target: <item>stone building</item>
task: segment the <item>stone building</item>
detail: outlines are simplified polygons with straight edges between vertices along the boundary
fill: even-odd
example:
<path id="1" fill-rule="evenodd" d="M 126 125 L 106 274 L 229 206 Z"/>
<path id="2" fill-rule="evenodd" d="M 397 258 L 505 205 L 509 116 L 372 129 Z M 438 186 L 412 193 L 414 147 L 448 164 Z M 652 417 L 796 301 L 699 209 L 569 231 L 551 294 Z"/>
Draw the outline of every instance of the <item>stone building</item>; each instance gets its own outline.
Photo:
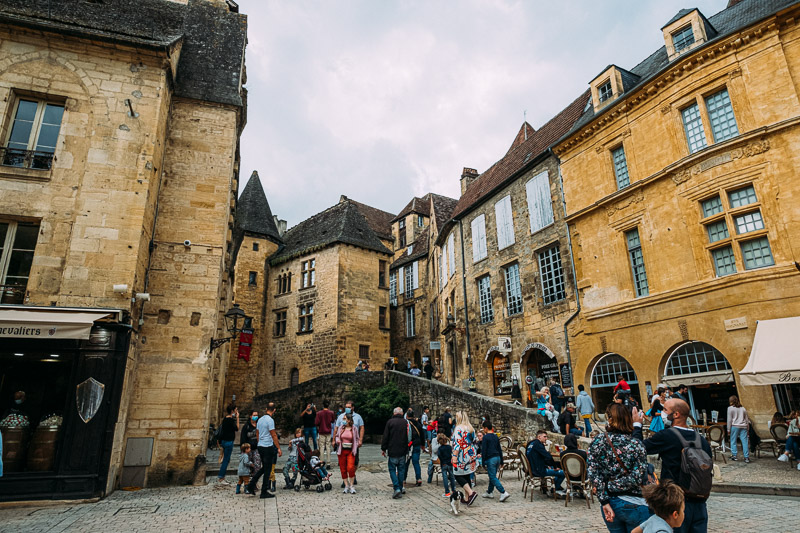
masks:
<path id="1" fill-rule="evenodd" d="M 800 73 L 800 51 L 796 44 L 800 4 L 786 0 L 743 0 L 708 18 L 697 9 L 683 9 L 661 29 L 666 44 L 629 71 L 612 64 L 590 83 L 592 97 L 585 97 L 586 112 L 553 149 L 560 159 L 581 304 L 581 319 L 570 326 L 575 380 L 590 386 L 598 404 L 607 403 L 619 373 L 627 379 L 643 402 L 658 384 L 689 385 L 691 405 L 697 417 L 717 411 L 724 420 L 729 395 L 738 394 L 762 433 L 773 412 L 799 407 L 796 348 L 792 344 L 800 314 L 800 289 L 797 251 L 800 247 L 800 182 L 797 178 L 800 112 L 797 80 Z M 750 356 L 765 358 L 776 377 L 743 371 Z M 753 345 L 761 337 L 761 344 L 771 344 L 766 353 Z"/>
<path id="2" fill-rule="evenodd" d="M 217 412 L 227 359 L 227 346 L 211 351 L 211 339 L 227 336 L 222 319 L 231 302 L 232 228 L 238 184 L 239 138 L 245 123 L 244 58 L 247 19 L 231 1 L 122 0 L 41 2 L 6 0 L 0 6 L 0 223 L 0 414 L 6 411 L 16 390 L 25 390 L 28 428 L 3 428 L 5 473 L 0 480 L 0 499 L 91 497 L 108 493 L 118 486 L 148 486 L 192 481 L 196 456 L 204 455 L 210 415 Z"/>

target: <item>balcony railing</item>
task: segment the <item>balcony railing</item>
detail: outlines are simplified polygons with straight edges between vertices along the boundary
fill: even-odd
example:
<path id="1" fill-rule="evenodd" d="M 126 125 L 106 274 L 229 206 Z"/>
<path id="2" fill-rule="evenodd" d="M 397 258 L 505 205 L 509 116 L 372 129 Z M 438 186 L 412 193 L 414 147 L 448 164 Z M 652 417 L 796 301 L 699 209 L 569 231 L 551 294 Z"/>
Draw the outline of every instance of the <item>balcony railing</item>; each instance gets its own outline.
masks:
<path id="1" fill-rule="evenodd" d="M 0 303 L 5 304 L 23 304 L 26 290 L 26 285 L 0 285 Z"/>
<path id="2" fill-rule="evenodd" d="M 23 150 L 5 147 L 0 147 L 0 160 L 3 166 L 40 170 L 50 170 L 54 157 L 54 153 L 50 152 L 30 150 Z"/>

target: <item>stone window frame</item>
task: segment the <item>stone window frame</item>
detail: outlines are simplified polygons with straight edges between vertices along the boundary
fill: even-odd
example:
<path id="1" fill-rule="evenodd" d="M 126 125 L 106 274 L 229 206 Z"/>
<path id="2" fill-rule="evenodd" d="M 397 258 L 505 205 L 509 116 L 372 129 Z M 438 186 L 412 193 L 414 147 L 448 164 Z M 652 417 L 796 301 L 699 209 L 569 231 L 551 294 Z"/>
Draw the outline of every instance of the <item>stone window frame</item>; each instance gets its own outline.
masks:
<path id="1" fill-rule="evenodd" d="M 775 266 L 774 254 L 768 236 L 769 230 L 763 213 L 762 194 L 756 189 L 756 183 L 751 181 L 729 185 L 715 189 L 698 200 L 700 222 L 706 243 L 705 248 L 710 258 L 714 277 L 719 278 L 745 271 Z M 759 243 L 760 251 L 766 249 L 769 260 L 763 264 L 749 264 L 747 256 L 754 243 Z M 753 224 L 756 220 L 760 223 L 760 228 Z M 744 231 L 739 232 L 742 227 L 741 221 L 744 221 Z M 747 195 L 738 194 L 743 192 Z"/>
<path id="2" fill-rule="evenodd" d="M 302 304 L 299 306 L 298 319 L 298 334 L 313 333 L 313 324 L 314 308 L 315 304 L 313 303 Z"/>
<path id="3" fill-rule="evenodd" d="M 286 335 L 286 331 L 288 312 L 287 307 L 282 309 L 277 309 L 273 311 L 274 317 L 273 337 L 282 337 Z"/>
<path id="4" fill-rule="evenodd" d="M 386 281 L 386 275 L 387 261 L 383 260 L 379 260 L 378 277 L 378 288 L 387 288 Z"/>
<path id="5" fill-rule="evenodd" d="M 415 305 L 410 305 L 405 307 L 404 316 L 405 334 L 406 338 L 414 338 L 416 335 L 416 320 Z"/>
<path id="6" fill-rule="evenodd" d="M 616 65 L 611 65 L 599 75 L 593 79 L 590 83 L 591 100 L 595 113 L 606 107 L 619 98 L 623 91 L 622 73 Z M 610 95 L 605 90 L 606 86 L 610 86 Z"/>
<path id="7" fill-rule="evenodd" d="M 315 276 L 315 258 L 310 258 L 301 262 L 301 289 L 311 288 L 315 286 L 316 279 Z"/>
<path id="8" fill-rule="evenodd" d="M 248 287 L 257 287 L 258 284 L 257 279 L 257 274 L 259 274 L 255 271 L 249 271 L 248 276 Z"/>
<path id="9" fill-rule="evenodd" d="M 47 94 L 17 89 L 12 89 L 8 100 L 7 115 L 0 134 L 2 153 L 0 159 L 0 175 L 17 179 L 25 179 L 45 181 L 51 179 L 60 139 L 63 139 L 63 126 L 68 112 L 67 107 L 67 98 L 56 95 Z M 37 108 L 34 119 L 34 123 L 27 145 L 27 152 L 33 154 L 39 140 L 44 112 L 47 105 L 55 105 L 62 108 L 61 119 L 57 136 L 48 168 L 35 168 L 7 165 L 3 164 L 6 157 L 6 153 L 10 140 L 19 105 L 22 100 L 37 102 Z"/>
<path id="10" fill-rule="evenodd" d="M 625 242 L 626 255 L 628 260 L 634 293 L 637 298 L 649 296 L 650 292 L 650 287 L 647 275 L 647 271 L 642 242 L 639 230 L 639 226 L 634 226 L 623 230 L 623 235 Z M 633 239 L 635 231 L 635 240 Z"/>
<path id="11" fill-rule="evenodd" d="M 399 248 L 404 248 L 407 243 L 407 236 L 406 223 L 405 218 L 401 218 L 398 222 L 398 234 Z"/>
<path id="12" fill-rule="evenodd" d="M 366 361 L 370 360 L 369 359 L 369 353 L 370 345 L 360 344 L 359 345 L 359 360 Z"/>
<path id="13" fill-rule="evenodd" d="M 494 205 L 498 251 L 504 250 L 514 245 L 516 241 L 515 236 L 514 220 L 512 198 L 510 193 L 500 198 Z"/>
<path id="14" fill-rule="evenodd" d="M 486 233 L 486 223 L 485 225 L 486 216 L 482 213 L 473 218 L 470 224 L 471 230 L 471 235 L 473 251 L 473 263 L 476 263 L 485 259 L 488 257 L 488 253 Z"/>
<path id="15" fill-rule="evenodd" d="M 387 320 L 388 315 L 387 312 L 387 307 L 383 306 L 379 306 L 378 311 L 378 325 L 380 329 L 388 329 Z"/>
<path id="16" fill-rule="evenodd" d="M 419 214 L 417 216 L 417 226 L 420 228 L 424 227 L 424 216 Z"/>
<path id="17" fill-rule="evenodd" d="M 630 170 L 627 161 L 627 155 L 624 147 L 624 143 L 620 142 L 609 149 L 609 152 L 616 182 L 617 190 L 620 190 L 630 186 L 631 181 L 630 176 Z"/>
<path id="18" fill-rule="evenodd" d="M 276 296 L 287 294 L 291 292 L 291 279 L 292 275 L 290 271 L 280 273 L 276 279 Z"/>
<path id="19" fill-rule="evenodd" d="M 252 245 L 252 250 L 255 251 L 259 251 L 259 243 L 257 242 L 253 242 Z"/>
<path id="20" fill-rule="evenodd" d="M 681 100 L 675 104 L 680 116 L 680 122 L 689 154 L 694 154 L 708 147 L 737 137 L 741 135 L 736 109 L 730 88 L 726 83 L 713 84 L 709 89 L 695 93 Z M 719 131 L 712 113 L 719 110 L 730 114 L 735 132 L 717 138 Z M 709 111 L 712 99 L 726 92 L 727 100 L 727 106 L 720 106 Z M 689 128 L 687 120 L 691 113 L 693 126 Z"/>
<path id="21" fill-rule="evenodd" d="M 521 284 L 521 271 L 519 261 L 515 261 L 502 267 L 503 269 L 504 282 L 506 295 L 506 312 L 509 317 L 520 315 L 524 313 L 523 298 Z M 516 275 L 511 274 L 516 271 Z"/>
<path id="22" fill-rule="evenodd" d="M 492 296 L 491 293 L 491 279 L 490 274 L 486 274 L 475 279 L 478 293 L 479 309 L 479 320 L 480 324 L 485 324 L 493 322 L 494 317 Z"/>
<path id="23" fill-rule="evenodd" d="M 563 301 L 567 298 L 566 285 L 566 277 L 562 261 L 560 249 L 560 243 L 555 243 L 536 252 L 538 262 L 542 291 L 542 301 L 545 306 Z"/>
<path id="24" fill-rule="evenodd" d="M 681 54 L 693 44 L 697 41 L 695 41 L 694 32 L 691 23 L 687 23 L 687 24 L 670 33 L 670 37 L 673 45 L 673 49 L 676 54 Z"/>
<path id="25" fill-rule="evenodd" d="M 4 234 L 0 243 L 0 289 L 0 303 L 23 304 L 35 254 L 36 247 L 41 227 L 40 220 L 23 220 L 7 218 L 0 218 L 0 224 L 5 225 Z M 25 279 L 25 286 L 18 283 L 7 285 L 9 268 L 11 264 L 11 258 L 15 251 L 31 256 L 26 276 L 13 276 L 16 278 Z M 15 248 L 17 235 L 20 224 L 24 227 L 35 228 L 36 240 L 33 249 L 25 248 Z"/>
<path id="26" fill-rule="evenodd" d="M 694 9 L 693 11 L 668 25 L 662 28 L 662 32 L 669 61 L 672 61 L 707 42 L 706 25 L 698 9 Z M 674 38 L 678 33 L 685 29 L 686 25 L 691 25 L 694 41 L 686 46 L 678 50 L 676 49 Z"/>
<path id="27" fill-rule="evenodd" d="M 528 211 L 530 234 L 533 235 L 551 226 L 555 223 L 551 186 L 549 172 L 545 169 L 535 175 L 525 182 Z"/>

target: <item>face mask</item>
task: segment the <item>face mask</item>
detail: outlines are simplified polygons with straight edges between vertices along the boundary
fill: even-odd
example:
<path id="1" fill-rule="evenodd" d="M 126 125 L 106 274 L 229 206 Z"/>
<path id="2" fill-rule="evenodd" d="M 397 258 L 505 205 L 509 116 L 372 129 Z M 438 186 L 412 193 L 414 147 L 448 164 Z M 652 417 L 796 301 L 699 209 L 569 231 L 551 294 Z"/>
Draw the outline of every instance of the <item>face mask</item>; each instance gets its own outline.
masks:
<path id="1" fill-rule="evenodd" d="M 345 414 L 351 414 L 351 408 L 345 408 Z"/>
<path id="2" fill-rule="evenodd" d="M 258 419 L 258 417 L 257 416 L 253 416 L 252 419 L 253 421 L 257 421 Z"/>
<path id="3" fill-rule="evenodd" d="M 19 405 L 23 403 L 23 400 L 21 399 L 17 399 L 16 398 L 15 402 L 18 406 Z"/>
<path id="4" fill-rule="evenodd" d="M 673 422 L 674 420 L 674 413 L 669 413 L 666 418 L 667 418 L 668 421 Z"/>

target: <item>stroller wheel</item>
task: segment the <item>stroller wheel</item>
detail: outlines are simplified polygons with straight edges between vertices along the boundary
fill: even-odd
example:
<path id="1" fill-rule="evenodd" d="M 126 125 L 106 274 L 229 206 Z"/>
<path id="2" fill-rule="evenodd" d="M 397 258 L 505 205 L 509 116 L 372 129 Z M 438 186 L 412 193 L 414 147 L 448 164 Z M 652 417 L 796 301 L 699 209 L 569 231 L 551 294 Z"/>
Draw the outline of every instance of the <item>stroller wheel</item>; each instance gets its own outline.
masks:
<path id="1" fill-rule="evenodd" d="M 305 484 L 304 482 L 305 489 L 308 490 L 310 489 L 310 483 L 306 482 Z"/>
<path id="2" fill-rule="evenodd" d="M 324 490 L 329 491 L 332 489 L 332 485 L 330 483 L 326 483 L 324 486 Z"/>
<path id="3" fill-rule="evenodd" d="M 324 492 L 325 489 L 324 488 L 322 485 L 318 485 L 316 488 L 316 490 L 319 494 L 320 493 Z"/>
<path id="4" fill-rule="evenodd" d="M 294 486 L 294 488 L 295 492 L 299 492 L 301 488 L 299 483 Z"/>

